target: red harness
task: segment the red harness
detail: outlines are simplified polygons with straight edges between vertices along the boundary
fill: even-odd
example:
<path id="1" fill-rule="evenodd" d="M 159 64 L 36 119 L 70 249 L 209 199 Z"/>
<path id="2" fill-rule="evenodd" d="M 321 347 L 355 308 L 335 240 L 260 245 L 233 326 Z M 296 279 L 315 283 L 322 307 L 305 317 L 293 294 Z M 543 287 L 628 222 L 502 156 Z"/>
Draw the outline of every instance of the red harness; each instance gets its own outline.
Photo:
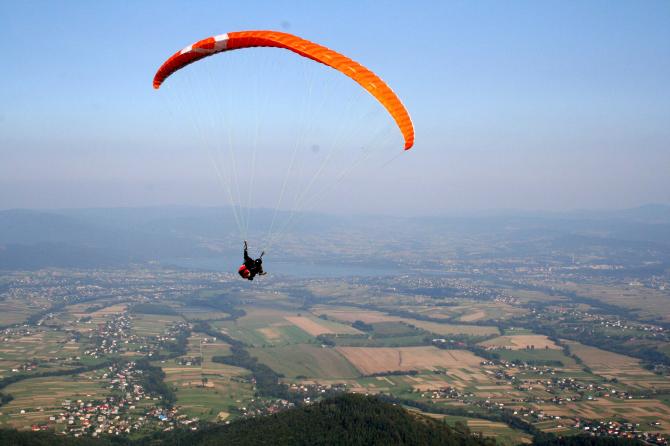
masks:
<path id="1" fill-rule="evenodd" d="M 248 279 L 251 274 L 251 273 L 247 267 L 243 264 L 238 270 L 238 272 L 242 278 Z"/>

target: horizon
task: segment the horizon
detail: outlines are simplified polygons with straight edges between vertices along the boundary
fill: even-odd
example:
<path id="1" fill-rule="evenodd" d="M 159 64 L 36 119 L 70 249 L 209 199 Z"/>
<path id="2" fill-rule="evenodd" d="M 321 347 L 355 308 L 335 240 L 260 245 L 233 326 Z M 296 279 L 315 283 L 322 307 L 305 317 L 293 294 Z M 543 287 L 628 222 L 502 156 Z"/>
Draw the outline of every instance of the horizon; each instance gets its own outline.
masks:
<path id="1" fill-rule="evenodd" d="M 580 208 L 556 210 L 548 209 L 496 208 L 446 211 L 442 213 L 408 215 L 402 215 L 390 213 L 368 213 L 362 212 L 344 213 L 330 212 L 326 210 L 304 210 L 299 214 L 306 214 L 342 217 L 346 216 L 355 217 L 376 217 L 409 218 L 454 217 L 483 217 L 488 216 L 497 217 L 509 214 L 518 216 L 543 214 L 561 216 L 585 212 L 600 213 L 620 212 L 658 208 L 670 210 L 670 203 L 650 202 L 631 207 L 591 208 Z M 219 209 L 223 210 L 232 209 L 233 205 L 158 204 L 160 205 L 116 206 L 63 207 L 50 207 L 38 208 L 22 207 L 0 208 L 0 212 L 18 211 L 39 212 L 61 212 L 85 210 L 129 210 L 158 209 L 193 210 Z M 252 207 L 248 210 L 273 212 L 290 213 L 291 210 L 278 210 L 268 207 Z"/>

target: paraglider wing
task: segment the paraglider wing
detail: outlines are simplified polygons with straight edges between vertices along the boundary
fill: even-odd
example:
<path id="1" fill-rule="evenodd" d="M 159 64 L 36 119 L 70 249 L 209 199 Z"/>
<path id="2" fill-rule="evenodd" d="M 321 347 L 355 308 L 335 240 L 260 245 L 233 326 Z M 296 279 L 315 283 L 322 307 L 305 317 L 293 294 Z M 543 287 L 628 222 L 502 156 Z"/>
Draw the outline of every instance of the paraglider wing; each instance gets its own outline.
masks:
<path id="1" fill-rule="evenodd" d="M 405 140 L 405 150 L 410 149 L 414 143 L 414 131 L 410 116 L 401 101 L 388 85 L 374 73 L 360 64 L 332 50 L 288 33 L 272 31 L 243 31 L 229 33 L 207 38 L 197 42 L 172 55 L 160 68 L 155 75 L 153 82 L 154 89 L 158 89 L 165 80 L 173 73 L 189 64 L 211 55 L 221 52 L 238 49 L 257 47 L 272 47 L 285 49 L 338 70 L 358 83 L 382 104 L 394 119 Z"/>

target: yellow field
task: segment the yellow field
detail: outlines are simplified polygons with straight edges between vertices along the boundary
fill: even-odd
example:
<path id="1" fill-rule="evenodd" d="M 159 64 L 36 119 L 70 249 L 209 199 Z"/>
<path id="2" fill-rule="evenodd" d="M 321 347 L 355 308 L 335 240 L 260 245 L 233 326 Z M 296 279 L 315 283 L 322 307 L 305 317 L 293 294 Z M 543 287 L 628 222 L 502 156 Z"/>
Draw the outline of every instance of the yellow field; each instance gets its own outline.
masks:
<path id="1" fill-rule="evenodd" d="M 455 369 L 466 367 L 478 367 L 482 359 L 465 350 L 444 350 L 433 347 L 372 348 L 367 347 L 337 347 L 337 350 L 363 374 L 371 374 L 391 371 L 426 370 L 433 370 L 438 368 Z"/>
<path id="2" fill-rule="evenodd" d="M 322 308 L 319 308 L 314 311 L 317 315 L 325 314 L 329 317 L 346 322 L 354 322 L 358 320 L 367 323 L 374 323 L 400 320 L 400 318 L 388 315 L 385 313 L 374 311 L 351 309 L 333 309 L 326 307 Z"/>
<path id="3" fill-rule="evenodd" d="M 264 337 L 270 341 L 277 341 L 281 339 L 282 335 L 280 331 L 275 327 L 263 327 L 265 328 L 261 328 L 257 329 Z"/>
<path id="4" fill-rule="evenodd" d="M 461 321 L 468 322 L 476 321 L 485 318 L 486 314 L 486 312 L 482 310 L 476 310 L 468 314 L 461 316 L 460 319 Z"/>
<path id="5" fill-rule="evenodd" d="M 485 347 L 501 347 L 513 350 L 519 350 L 528 348 L 532 346 L 536 349 L 543 349 L 547 348 L 552 349 L 561 349 L 555 343 L 543 335 L 508 335 L 486 340 L 479 344 Z"/>
<path id="6" fill-rule="evenodd" d="M 361 333 L 360 331 L 347 325 L 334 323 L 326 321 L 312 319 L 312 318 L 301 316 L 289 316 L 284 318 L 301 329 L 313 336 L 318 336 L 322 334 L 357 334 Z"/>

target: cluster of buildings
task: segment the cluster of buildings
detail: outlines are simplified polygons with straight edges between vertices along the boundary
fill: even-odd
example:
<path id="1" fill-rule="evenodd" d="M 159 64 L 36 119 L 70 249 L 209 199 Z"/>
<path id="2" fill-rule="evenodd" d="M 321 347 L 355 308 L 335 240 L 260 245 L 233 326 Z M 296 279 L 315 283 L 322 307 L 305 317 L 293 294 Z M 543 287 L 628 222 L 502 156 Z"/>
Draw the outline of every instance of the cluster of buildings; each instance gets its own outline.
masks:
<path id="1" fill-rule="evenodd" d="M 99 324 L 97 329 L 90 332 L 87 337 L 91 340 L 92 346 L 84 351 L 84 355 L 90 356 L 94 358 L 101 358 L 111 354 L 130 352 L 142 353 L 148 357 L 152 357 L 158 354 L 160 350 L 170 344 L 175 343 L 179 335 L 190 330 L 188 324 L 183 321 L 174 322 L 161 334 L 156 336 L 140 337 L 132 333 L 132 316 L 125 310 L 123 313 L 112 315 L 110 319 L 104 323 Z"/>
<path id="2" fill-rule="evenodd" d="M 347 383 L 321 384 L 316 382 L 314 383 L 292 383 L 288 385 L 289 392 L 302 396 L 302 403 L 309 404 L 315 400 L 313 399 L 325 396 L 330 395 L 343 393 L 347 391 Z"/>
<path id="3" fill-rule="evenodd" d="M 177 407 L 168 408 L 162 407 L 152 407 L 146 414 L 147 419 L 151 421 L 157 428 L 166 431 L 171 431 L 178 427 L 184 427 L 194 431 L 198 430 L 199 418 L 195 417 L 191 418 L 184 414 L 180 414 Z"/>
<path id="4" fill-rule="evenodd" d="M 549 313 L 559 314 L 573 319 L 586 321 L 595 323 L 602 328 L 614 330 L 627 331 L 637 331 L 646 336 L 655 338 L 659 337 L 663 340 L 670 341 L 668 337 L 668 330 L 661 326 L 657 325 L 626 320 L 616 316 L 608 315 L 603 315 L 577 309 L 577 308 L 561 306 L 549 307 L 545 311 Z"/>
<path id="5" fill-rule="evenodd" d="M 33 430 L 44 430 L 53 429 L 77 437 L 84 435 L 96 436 L 103 435 L 121 435 L 144 429 L 155 429 L 170 430 L 179 425 L 186 426 L 195 430 L 199 420 L 179 413 L 177 408 L 165 408 L 161 406 L 161 397 L 147 393 L 141 382 L 143 371 L 136 368 L 135 362 L 127 362 L 113 365 L 101 370 L 101 375 L 96 377 L 105 383 L 111 394 L 103 399 L 63 401 L 59 414 L 50 416 L 48 424 L 32 425 Z"/>
<path id="6" fill-rule="evenodd" d="M 93 346 L 84 351 L 84 355 L 90 356 L 94 358 L 104 357 L 111 354 L 115 354 L 119 353 L 120 349 L 130 342 L 136 342 L 140 341 L 131 331 L 131 318 L 127 312 L 113 315 L 110 319 L 105 322 L 98 325 L 98 330 L 90 332 L 88 336 L 93 342 Z"/>
<path id="7" fill-rule="evenodd" d="M 83 435 L 97 436 L 104 433 L 117 435 L 129 433 L 133 430 L 138 430 L 145 425 L 144 417 L 130 415 L 130 412 L 134 410 L 142 397 L 128 399 L 124 397 L 118 398 L 110 396 L 103 400 L 86 401 L 82 400 L 73 401 L 69 400 L 64 400 L 59 415 L 49 417 L 50 422 L 64 425 L 61 432 L 70 434 L 76 437 Z"/>
<path id="8" fill-rule="evenodd" d="M 32 335 L 41 330 L 26 325 L 15 327 L 10 327 L 0 330 L 0 335 L 3 342 L 9 342 L 13 339 L 19 338 Z"/>
<path id="9" fill-rule="evenodd" d="M 201 366 L 202 362 L 202 357 L 198 356 L 196 357 L 180 357 L 175 359 L 175 363 L 182 366 Z"/>
<path id="10" fill-rule="evenodd" d="M 545 390 L 549 393 L 554 393 L 558 391 L 564 392 L 569 391 L 576 392 L 570 397 L 564 398 L 556 395 L 551 401 L 561 405 L 565 402 L 585 400 L 594 400 L 600 397 L 608 398 L 608 397 L 627 400 L 636 397 L 628 391 L 618 390 L 611 386 L 595 383 L 584 383 L 569 377 L 563 378 L 553 378 L 550 380 L 537 380 L 536 383 L 543 385 Z"/>
<path id="11" fill-rule="evenodd" d="M 284 399 L 267 400 L 265 399 L 251 399 L 247 405 L 240 408 L 241 416 L 246 418 L 255 417 L 273 414 L 290 408 L 295 407 L 295 403 L 289 401 Z M 307 402 L 309 403 L 309 397 Z"/>
<path id="12" fill-rule="evenodd" d="M 449 386 L 436 389 L 422 391 L 417 389 L 417 392 L 421 392 L 421 398 L 430 398 L 431 400 L 448 399 L 456 400 L 460 402 L 464 402 L 466 398 L 473 398 L 476 396 L 470 392 L 462 392 L 455 388 Z"/>
<path id="13" fill-rule="evenodd" d="M 664 446 L 668 446 L 668 437 L 660 433 L 640 430 L 640 425 L 636 423 L 622 423 L 615 421 L 589 421 L 576 419 L 573 427 L 585 433 L 595 436 L 609 436 L 639 440 L 649 444 Z M 661 424 L 657 422 L 651 422 L 651 426 L 657 426 Z"/>

